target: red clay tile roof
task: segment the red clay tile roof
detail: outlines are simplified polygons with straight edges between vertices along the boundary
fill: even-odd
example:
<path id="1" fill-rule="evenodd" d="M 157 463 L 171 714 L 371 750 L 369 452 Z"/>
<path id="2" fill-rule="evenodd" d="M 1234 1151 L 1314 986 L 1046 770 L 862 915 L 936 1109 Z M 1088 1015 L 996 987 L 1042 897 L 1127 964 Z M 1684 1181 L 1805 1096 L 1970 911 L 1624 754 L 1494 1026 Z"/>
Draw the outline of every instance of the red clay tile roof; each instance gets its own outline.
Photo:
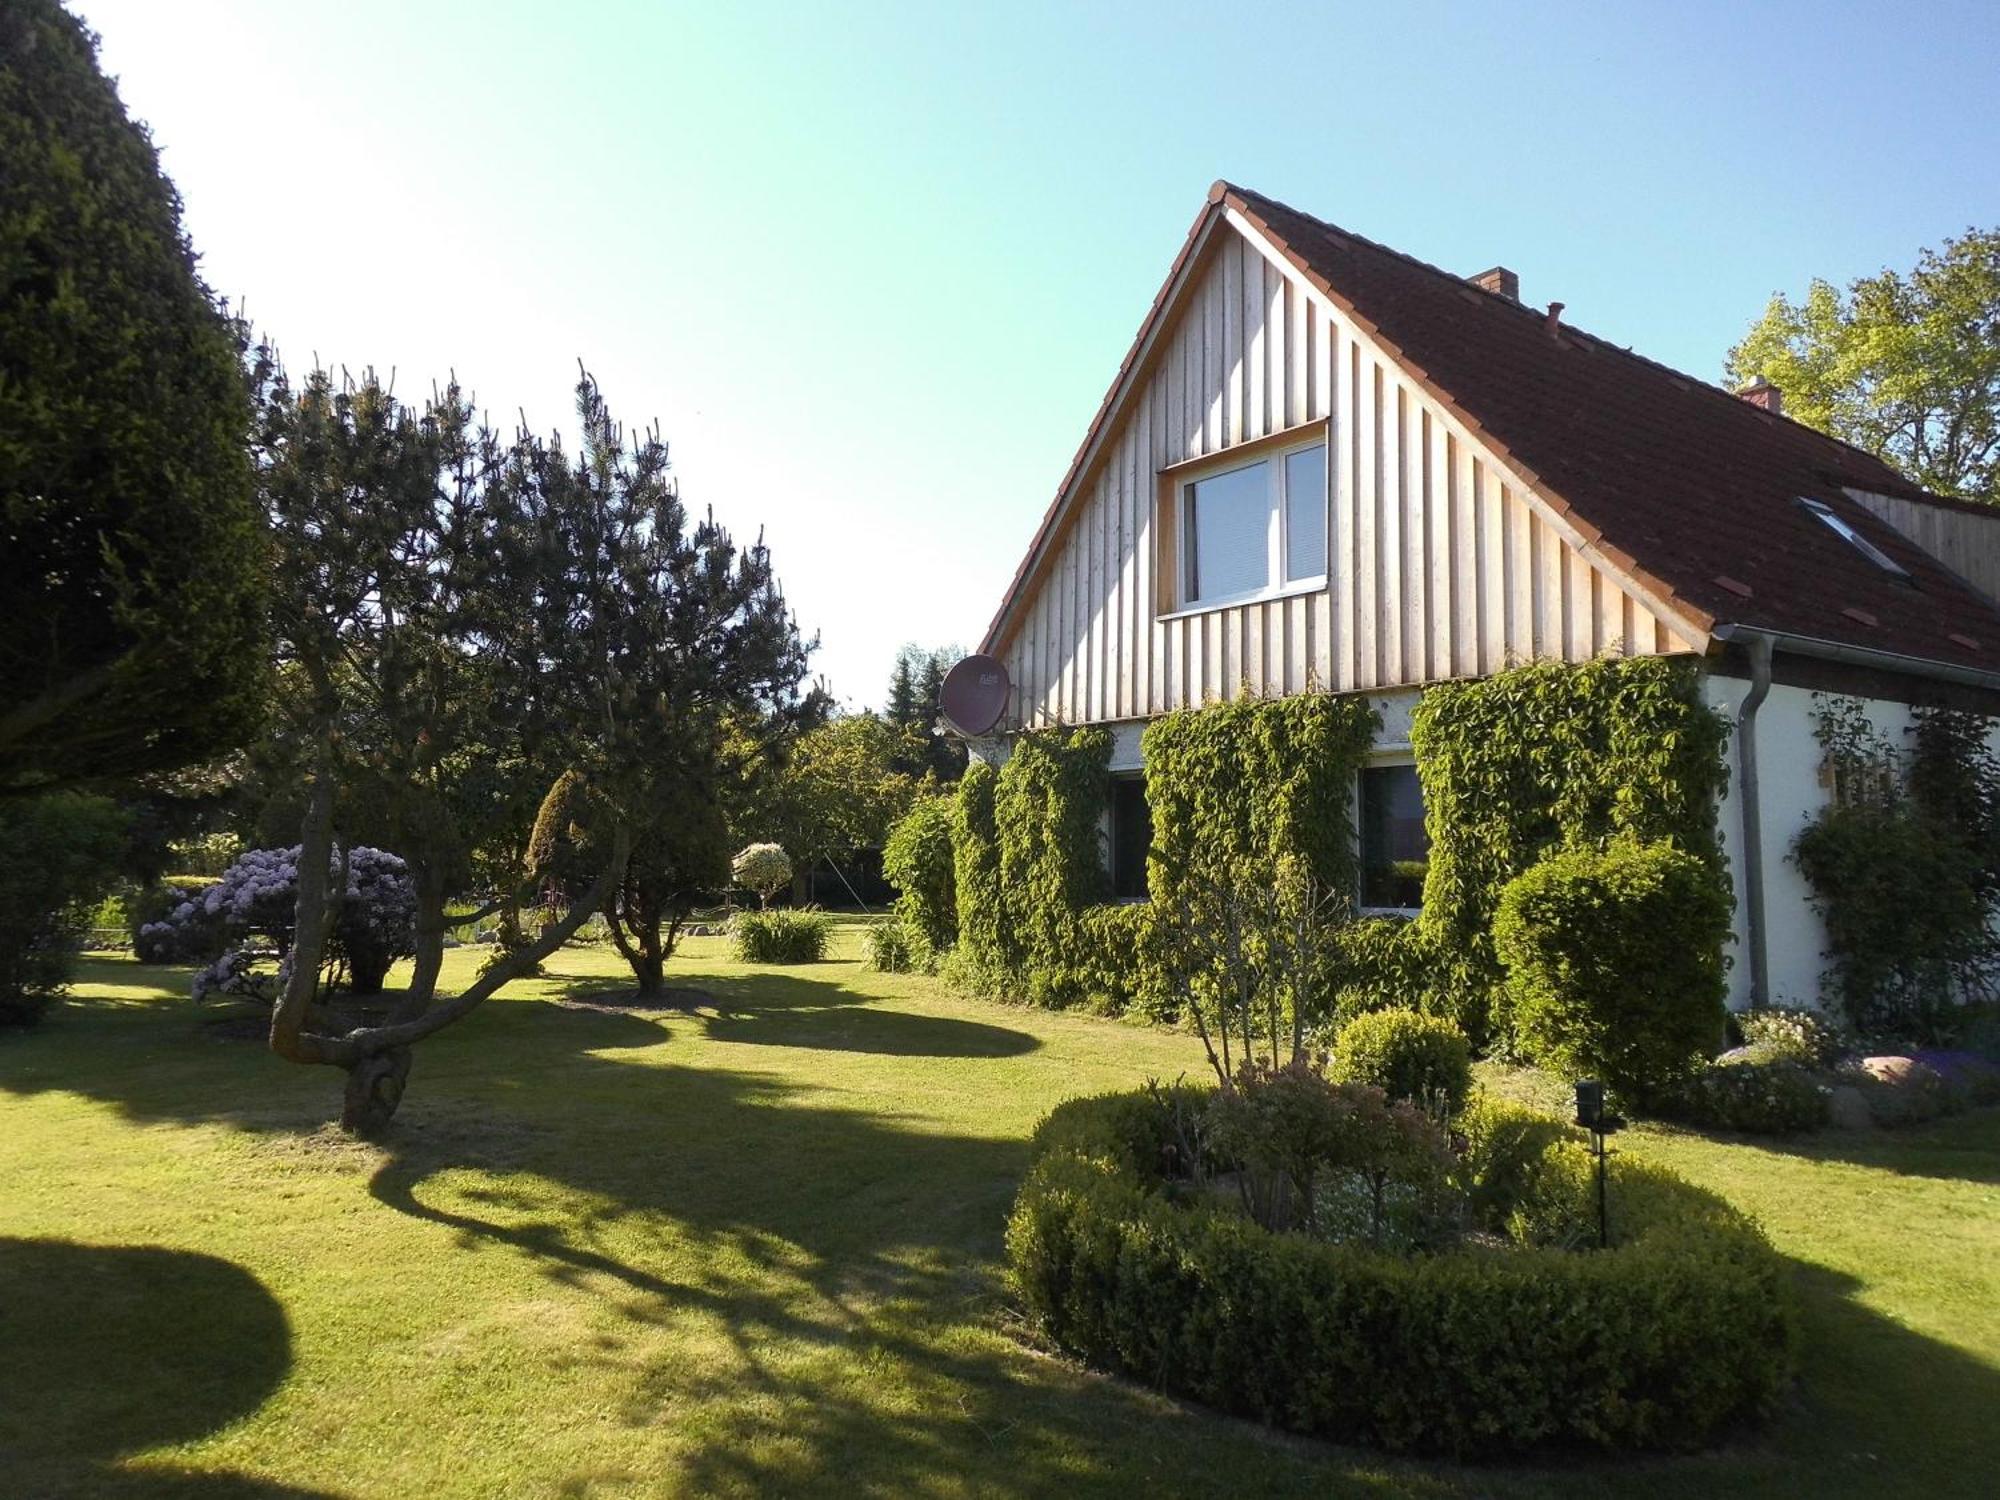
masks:
<path id="1" fill-rule="evenodd" d="M 1370 327 L 1413 373 L 1535 481 L 1537 490 L 1605 549 L 1705 628 L 1732 622 L 1988 670 L 2000 669 L 2000 650 L 1968 647 L 1967 627 L 1989 640 L 2000 627 L 2000 612 L 1947 569 L 1841 492 L 1844 487 L 1929 499 L 1880 459 L 1566 325 L 1551 338 L 1545 313 L 1489 292 L 1465 296 L 1467 281 L 1244 189 L 1218 183 L 1213 197 L 1235 209 L 1278 244 L 1303 274 Z M 1818 498 L 1908 571 L 1916 586 L 1896 581 L 1796 502 L 1801 495 Z"/>
<path id="2" fill-rule="evenodd" d="M 1524 476 L 1618 567 L 1704 629 L 1730 622 L 2000 672 L 2000 611 L 1939 563 L 1842 493 L 1844 487 L 1923 499 L 1931 498 L 1873 456 L 1564 324 L 1552 338 L 1546 314 L 1243 188 L 1218 181 L 1120 370 L 989 631 L 983 649 L 997 646 L 1044 545 L 1062 521 L 1063 504 L 1153 326 L 1166 312 L 1166 293 L 1209 220 L 1226 208 L 1236 210 L 1283 253 L 1299 273 L 1357 320 L 1426 388 Z M 1818 498 L 1907 570 L 1916 587 L 1895 580 L 1797 503 L 1802 495 Z"/>

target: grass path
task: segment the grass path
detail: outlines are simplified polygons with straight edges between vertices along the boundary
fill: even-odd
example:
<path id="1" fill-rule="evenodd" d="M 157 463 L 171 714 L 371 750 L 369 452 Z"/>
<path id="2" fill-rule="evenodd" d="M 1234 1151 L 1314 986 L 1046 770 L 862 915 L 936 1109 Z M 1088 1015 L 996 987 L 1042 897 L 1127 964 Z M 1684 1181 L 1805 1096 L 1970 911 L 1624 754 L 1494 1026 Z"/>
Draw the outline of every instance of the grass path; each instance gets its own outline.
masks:
<path id="1" fill-rule="evenodd" d="M 1800 1269 L 1809 1375 L 1774 1428 L 1718 1455 L 1630 1464 L 1462 1469 L 1295 1442 L 1193 1412 L 1032 1352 L 1013 1331 L 998 1274 L 1000 1229 L 1036 1119 L 1062 1097 L 1200 1068 L 1197 1046 L 1172 1033 L 965 1001 L 924 979 L 867 972 L 851 927 L 830 962 L 788 972 L 731 965 L 717 939 L 691 940 L 671 979 L 710 997 L 694 1012 L 643 1015 L 557 1003 L 621 988 L 614 959 L 580 948 L 422 1047 L 393 1141 L 377 1149 L 322 1127 L 337 1107 L 337 1077 L 204 1032 L 178 972 L 99 960 L 40 1032 L 0 1037 L 0 1493 L 11 1495 L 324 1496 L 1411 1494 L 1980 1494 L 2000 1461 L 2000 1115 L 1796 1153 L 1646 1131 L 1625 1139 L 1758 1214 Z"/>

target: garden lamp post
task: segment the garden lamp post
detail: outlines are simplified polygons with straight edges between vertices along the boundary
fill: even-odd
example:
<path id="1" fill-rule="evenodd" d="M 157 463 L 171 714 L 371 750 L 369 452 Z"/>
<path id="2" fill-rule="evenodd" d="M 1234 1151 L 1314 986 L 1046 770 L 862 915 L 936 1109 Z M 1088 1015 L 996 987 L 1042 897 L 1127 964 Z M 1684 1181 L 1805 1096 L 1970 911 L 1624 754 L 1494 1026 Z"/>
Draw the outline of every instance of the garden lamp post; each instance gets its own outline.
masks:
<path id="1" fill-rule="evenodd" d="M 1575 1123 L 1590 1132 L 1592 1152 L 1596 1166 L 1600 1248 L 1608 1248 L 1607 1154 L 1606 1138 L 1625 1124 L 1621 1116 L 1606 1111 L 1604 1084 L 1597 1080 L 1578 1080 L 1575 1086 L 1576 1104 Z"/>

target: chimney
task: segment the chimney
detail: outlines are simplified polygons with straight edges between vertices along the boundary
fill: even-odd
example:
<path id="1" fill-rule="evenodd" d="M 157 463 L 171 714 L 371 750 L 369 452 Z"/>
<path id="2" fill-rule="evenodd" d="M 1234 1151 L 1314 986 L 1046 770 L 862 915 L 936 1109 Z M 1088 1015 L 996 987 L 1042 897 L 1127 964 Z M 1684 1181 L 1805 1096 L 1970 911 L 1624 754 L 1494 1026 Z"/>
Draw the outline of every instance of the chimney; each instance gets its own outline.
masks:
<path id="1" fill-rule="evenodd" d="M 1782 415 L 1782 390 L 1760 375 L 1750 383 L 1734 393 L 1742 400 L 1774 415 Z"/>
<path id="2" fill-rule="evenodd" d="M 1489 292 L 1493 292 L 1512 300 L 1519 302 L 1519 278 L 1515 272 L 1503 266 L 1497 266 L 1468 278 L 1471 283 Z"/>

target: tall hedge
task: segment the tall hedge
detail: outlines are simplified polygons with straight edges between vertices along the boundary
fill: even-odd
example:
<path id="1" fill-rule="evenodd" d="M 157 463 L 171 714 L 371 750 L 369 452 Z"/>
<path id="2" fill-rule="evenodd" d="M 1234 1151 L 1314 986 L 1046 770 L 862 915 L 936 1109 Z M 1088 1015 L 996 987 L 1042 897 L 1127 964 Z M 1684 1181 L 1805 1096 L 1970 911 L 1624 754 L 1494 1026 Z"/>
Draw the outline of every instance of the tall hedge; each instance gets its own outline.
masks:
<path id="1" fill-rule="evenodd" d="M 944 953 L 956 943 L 958 932 L 953 831 L 955 812 L 953 799 L 947 793 L 919 798 L 891 831 L 883 850 L 883 872 L 887 881 L 897 888 L 896 912 L 905 929 L 921 942 L 925 959 Z"/>
<path id="2" fill-rule="evenodd" d="M 1598 846 L 1621 834 L 1671 842 L 1700 861 L 1727 902 L 1727 874 L 1717 834 L 1717 806 L 1726 786 L 1726 722 L 1702 701 L 1700 663 L 1680 656 L 1602 657 L 1584 664 L 1530 663 L 1482 680 L 1439 684 L 1426 691 L 1413 714 L 1411 736 L 1425 801 L 1431 845 L 1422 915 L 1401 934 L 1427 956 L 1433 977 L 1430 1006 L 1452 1012 L 1477 1040 L 1506 1027 L 1506 1017 L 1494 1012 L 1502 974 L 1493 947 L 1492 922 L 1503 886 L 1560 847 Z"/>
<path id="3" fill-rule="evenodd" d="M 0 7 L 0 518 L 0 592 L 9 626 L 0 636 L 0 793 L 176 767 L 239 745 L 255 730 L 265 677 L 262 533 L 246 444 L 251 409 L 234 326 L 212 302 L 180 225 L 180 203 L 145 132 L 127 118 L 113 86 L 96 65 L 94 38 L 54 0 L 9 0 Z"/>

